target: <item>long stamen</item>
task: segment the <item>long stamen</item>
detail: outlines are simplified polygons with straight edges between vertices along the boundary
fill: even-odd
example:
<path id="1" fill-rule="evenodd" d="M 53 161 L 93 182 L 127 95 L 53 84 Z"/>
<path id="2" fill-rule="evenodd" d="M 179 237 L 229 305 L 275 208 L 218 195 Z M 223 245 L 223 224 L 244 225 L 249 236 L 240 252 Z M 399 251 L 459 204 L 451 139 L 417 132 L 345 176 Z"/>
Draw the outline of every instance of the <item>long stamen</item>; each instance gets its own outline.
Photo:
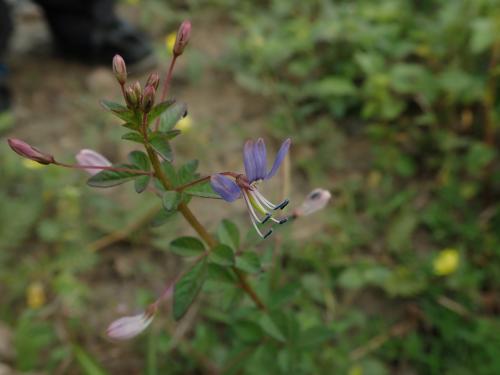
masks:
<path id="1" fill-rule="evenodd" d="M 262 206 L 258 205 L 250 191 L 246 191 L 245 196 L 246 199 L 249 207 L 249 209 L 254 216 L 256 220 L 259 224 L 263 224 L 269 220 L 270 219 L 272 219 L 272 215 L 267 212 Z M 260 213 L 264 215 L 264 219 L 260 219 L 255 210 L 256 208 Z"/>
<path id="2" fill-rule="evenodd" d="M 255 193 L 256 197 L 258 197 L 261 202 L 270 208 L 274 210 L 286 208 L 285 207 L 288 205 L 289 201 L 288 199 L 283 200 L 282 202 L 277 205 L 274 204 L 268 200 L 256 189 L 254 189 L 253 192 Z"/>
<path id="3" fill-rule="evenodd" d="M 264 204 L 267 208 L 269 206 L 264 203 L 266 202 L 261 201 L 261 198 L 255 194 L 258 191 L 254 190 L 248 193 L 248 197 L 250 201 L 259 211 L 264 212 L 268 215 L 269 215 L 269 219 L 278 224 L 282 224 L 286 222 L 288 220 L 287 218 L 283 218 L 277 219 L 273 217 L 267 212 L 263 206 Z"/>
<path id="4" fill-rule="evenodd" d="M 264 236 L 258 227 L 257 225 L 257 221 L 260 222 L 253 208 L 248 199 L 246 191 L 243 191 L 243 196 L 248 209 L 249 214 L 251 219 L 251 221 L 257 233 L 264 239 L 265 239 L 271 235 L 273 231 L 272 227 Z M 264 222 L 268 220 L 268 216 L 263 220 Z"/>

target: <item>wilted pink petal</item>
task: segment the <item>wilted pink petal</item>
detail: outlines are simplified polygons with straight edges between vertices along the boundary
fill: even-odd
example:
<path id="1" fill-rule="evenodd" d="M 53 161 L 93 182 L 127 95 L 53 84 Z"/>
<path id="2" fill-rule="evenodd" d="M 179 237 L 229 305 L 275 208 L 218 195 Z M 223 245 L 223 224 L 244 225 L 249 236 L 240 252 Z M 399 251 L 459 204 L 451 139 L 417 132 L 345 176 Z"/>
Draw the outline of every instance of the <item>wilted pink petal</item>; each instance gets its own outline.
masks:
<path id="1" fill-rule="evenodd" d="M 317 188 L 310 192 L 307 196 L 303 203 L 295 211 L 295 216 L 299 217 L 309 215 L 322 209 L 326 206 L 331 197 L 331 193 L 327 190 Z"/>
<path id="2" fill-rule="evenodd" d="M 93 150 L 89 149 L 83 149 L 76 155 L 76 159 L 79 165 L 84 166 L 101 166 L 105 167 L 112 166 L 112 163 L 105 157 L 99 153 Z M 84 170 L 91 175 L 97 174 L 100 170 L 98 169 L 88 168 Z"/>
<path id="3" fill-rule="evenodd" d="M 120 318 L 112 322 L 107 329 L 106 333 L 108 337 L 112 339 L 119 340 L 127 340 L 136 336 L 144 331 L 150 324 L 154 318 L 154 314 L 145 312 L 134 316 L 128 316 Z"/>

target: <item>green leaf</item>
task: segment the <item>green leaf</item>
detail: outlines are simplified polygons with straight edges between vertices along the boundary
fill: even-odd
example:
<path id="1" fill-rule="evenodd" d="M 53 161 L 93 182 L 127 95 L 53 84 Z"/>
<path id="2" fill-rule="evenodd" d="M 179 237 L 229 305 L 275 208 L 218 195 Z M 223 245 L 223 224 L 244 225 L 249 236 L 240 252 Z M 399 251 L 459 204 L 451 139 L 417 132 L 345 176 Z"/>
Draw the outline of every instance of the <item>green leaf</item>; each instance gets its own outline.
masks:
<path id="1" fill-rule="evenodd" d="M 260 326 L 254 322 L 246 320 L 242 320 L 237 322 L 232 325 L 232 328 L 237 336 L 244 342 L 252 343 L 260 341 L 262 338 L 263 333 Z"/>
<path id="2" fill-rule="evenodd" d="M 167 131 L 172 130 L 179 120 L 187 115 L 187 107 L 185 103 L 176 103 L 171 106 L 161 115 L 160 120 L 159 130 L 163 132 Z"/>
<path id="3" fill-rule="evenodd" d="M 162 208 L 156 215 L 152 220 L 150 224 L 153 227 L 157 227 L 162 225 L 166 223 L 177 211 L 168 211 Z"/>
<path id="4" fill-rule="evenodd" d="M 299 343 L 299 347 L 307 350 L 311 350 L 314 348 L 324 344 L 325 341 L 331 340 L 334 336 L 334 332 L 330 329 L 321 324 L 320 326 L 315 326 L 308 329 L 301 333 L 301 335 Z"/>
<path id="5" fill-rule="evenodd" d="M 244 253 L 236 258 L 236 267 L 246 272 L 251 273 L 256 273 L 262 270 L 261 269 L 260 261 L 256 253 L 248 251 Z"/>
<path id="6" fill-rule="evenodd" d="M 136 123 L 126 122 L 122 124 L 122 126 L 128 129 L 135 130 L 133 131 L 138 131 L 140 127 L 140 124 Z"/>
<path id="7" fill-rule="evenodd" d="M 175 100 L 170 99 L 170 100 L 165 101 L 158 104 L 152 108 L 148 115 L 148 119 L 149 123 L 150 123 L 167 110 L 171 105 L 175 103 Z"/>
<path id="8" fill-rule="evenodd" d="M 283 333 L 279 327 L 276 321 L 276 317 L 271 317 L 270 314 L 263 314 L 259 321 L 260 325 L 260 326 L 263 330 L 266 333 L 277 340 L 282 342 L 286 342 L 286 339 Z"/>
<path id="9" fill-rule="evenodd" d="M 176 210 L 178 206 L 181 201 L 182 197 L 181 193 L 180 193 L 176 191 L 166 191 L 163 195 L 162 199 L 163 207 L 168 211 L 172 211 Z"/>
<path id="10" fill-rule="evenodd" d="M 194 185 L 183 191 L 187 194 L 189 195 L 201 197 L 206 198 L 221 199 L 219 195 L 213 190 L 211 185 L 209 181 Z"/>
<path id="11" fill-rule="evenodd" d="M 101 106 L 105 109 L 111 112 L 119 118 L 126 122 L 139 125 L 141 121 L 140 114 L 129 109 L 121 104 L 106 100 L 101 100 Z"/>
<path id="12" fill-rule="evenodd" d="M 146 175 L 140 177 L 135 179 L 134 183 L 134 187 L 135 191 L 139 194 L 146 190 L 147 186 L 148 187 L 151 177 L 152 176 Z"/>
<path id="13" fill-rule="evenodd" d="M 125 134 L 120 138 L 122 139 L 138 143 L 142 144 L 144 143 L 143 138 L 139 133 L 135 132 L 129 132 Z"/>
<path id="14" fill-rule="evenodd" d="M 299 293 L 300 289 L 300 284 L 297 282 L 288 282 L 281 288 L 277 290 L 273 291 L 271 299 L 269 302 L 269 308 L 279 308 L 283 305 L 289 302 Z"/>
<path id="15" fill-rule="evenodd" d="M 181 131 L 176 129 L 175 129 L 164 132 L 156 132 L 159 134 L 164 137 L 165 140 L 170 140 L 181 134 Z"/>
<path id="16" fill-rule="evenodd" d="M 220 243 L 230 246 L 232 249 L 237 250 L 240 245 L 240 236 L 238 228 L 231 220 L 223 219 L 217 230 L 217 236 Z"/>
<path id="17" fill-rule="evenodd" d="M 93 358 L 85 351 L 79 346 L 75 345 L 73 349 L 77 362 L 82 370 L 83 374 L 88 375 L 106 375 L 107 373 L 97 362 L 94 358 Z"/>
<path id="18" fill-rule="evenodd" d="M 99 187 L 103 188 L 110 187 L 122 184 L 131 180 L 145 175 L 129 172 L 107 170 L 103 170 L 95 175 L 88 179 L 87 184 L 93 187 Z M 132 165 L 122 164 L 124 165 L 116 165 L 113 167 L 119 168 L 138 169 Z"/>
<path id="19" fill-rule="evenodd" d="M 175 169 L 170 161 L 166 161 L 162 162 L 162 169 L 163 171 L 166 175 L 168 179 L 174 186 L 178 186 L 178 180 L 177 173 Z"/>
<path id="20" fill-rule="evenodd" d="M 227 268 L 211 262 L 208 266 L 208 278 L 217 282 L 233 285 L 237 282 L 236 278 L 232 272 Z"/>
<path id="21" fill-rule="evenodd" d="M 148 157 L 145 152 L 140 151 L 136 150 L 129 153 L 128 158 L 131 163 L 136 166 L 140 169 L 142 170 L 149 171 L 150 169 L 150 165 Z"/>
<path id="22" fill-rule="evenodd" d="M 149 140 L 149 142 L 155 151 L 159 153 L 165 160 L 172 161 L 172 151 L 168 141 L 164 135 L 160 133 L 154 133 Z"/>
<path id="23" fill-rule="evenodd" d="M 177 320 L 181 319 L 200 291 L 206 279 L 207 273 L 207 264 L 204 258 L 203 260 L 194 265 L 175 285 L 174 289 L 173 304 L 173 311 L 174 319 Z"/>
<path id="24" fill-rule="evenodd" d="M 181 237 L 174 240 L 170 244 L 172 252 L 178 255 L 185 256 L 195 256 L 203 254 L 205 250 L 203 243 L 195 237 L 189 237 Z"/>
<path id="25" fill-rule="evenodd" d="M 213 248 L 210 252 L 209 256 L 209 260 L 214 263 L 218 264 L 222 266 L 232 266 L 235 262 L 233 250 L 228 246 L 224 244 L 220 244 Z"/>
<path id="26" fill-rule="evenodd" d="M 196 170 L 198 166 L 198 161 L 196 160 L 191 160 L 183 165 L 179 168 L 177 173 L 178 175 L 178 184 L 181 185 L 186 184 L 197 178 Z"/>

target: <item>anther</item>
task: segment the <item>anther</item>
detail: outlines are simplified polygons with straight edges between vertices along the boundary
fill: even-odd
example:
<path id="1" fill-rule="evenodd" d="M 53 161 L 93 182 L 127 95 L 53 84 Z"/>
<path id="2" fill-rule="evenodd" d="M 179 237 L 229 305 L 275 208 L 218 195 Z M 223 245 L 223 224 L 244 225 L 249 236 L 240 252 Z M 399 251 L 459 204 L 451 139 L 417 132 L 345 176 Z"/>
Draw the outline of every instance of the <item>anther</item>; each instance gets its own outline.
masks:
<path id="1" fill-rule="evenodd" d="M 270 218 L 271 220 L 271 215 L 268 213 L 267 212 L 264 218 L 261 222 L 261 224 L 262 224 L 266 223 Z"/>
<path id="2" fill-rule="evenodd" d="M 271 228 L 263 237 L 263 239 L 265 239 L 269 237 L 273 232 L 273 231 Z"/>
<path id="3" fill-rule="evenodd" d="M 281 210 L 286 207 L 289 203 L 289 201 L 290 200 L 286 199 L 285 200 L 275 207 L 274 210 L 276 210 L 281 209 Z"/>

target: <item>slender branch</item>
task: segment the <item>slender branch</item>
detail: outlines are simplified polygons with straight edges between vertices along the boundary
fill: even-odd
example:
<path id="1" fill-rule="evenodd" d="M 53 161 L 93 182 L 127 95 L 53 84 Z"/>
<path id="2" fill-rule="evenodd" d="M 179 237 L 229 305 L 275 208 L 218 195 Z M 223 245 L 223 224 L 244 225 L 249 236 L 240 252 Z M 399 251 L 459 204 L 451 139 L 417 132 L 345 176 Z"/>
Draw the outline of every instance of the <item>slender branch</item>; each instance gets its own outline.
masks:
<path id="1" fill-rule="evenodd" d="M 78 169 L 90 169 L 109 170 L 119 172 L 124 172 L 137 174 L 144 175 L 149 175 L 153 176 L 154 174 L 155 173 L 151 172 L 129 168 L 118 168 L 111 166 L 101 166 L 89 165 L 67 164 L 56 161 L 55 160 L 52 164 L 67 168 Z"/>
<path id="2" fill-rule="evenodd" d="M 94 252 L 102 249 L 107 247 L 112 244 L 125 239 L 130 236 L 130 234 L 148 223 L 153 219 L 160 209 L 157 205 L 149 210 L 142 216 L 138 219 L 115 231 L 89 244 L 87 247 L 89 251 Z"/>
<path id="3" fill-rule="evenodd" d="M 209 175 L 190 182 L 186 184 L 179 186 L 175 188 L 176 191 L 181 192 L 186 189 L 193 186 L 203 182 L 208 181 L 211 177 L 211 175 Z"/>
<path id="4" fill-rule="evenodd" d="M 202 183 L 209 180 L 212 176 L 213 175 L 207 175 L 209 176 L 205 176 L 198 179 L 190 182 L 186 184 L 176 187 L 174 190 L 181 192 L 186 189 L 197 184 Z M 229 175 L 235 177 L 238 175 L 232 172 L 222 172 L 218 174 L 227 175 Z"/>
<path id="5" fill-rule="evenodd" d="M 161 95 L 160 102 L 164 101 L 168 93 L 168 89 L 171 81 L 174 67 L 177 59 L 177 55 L 174 54 L 170 62 L 170 65 L 166 76 Z M 154 126 L 154 130 L 157 131 L 159 126 L 160 121 L 160 117 L 158 117 L 155 122 Z"/>

